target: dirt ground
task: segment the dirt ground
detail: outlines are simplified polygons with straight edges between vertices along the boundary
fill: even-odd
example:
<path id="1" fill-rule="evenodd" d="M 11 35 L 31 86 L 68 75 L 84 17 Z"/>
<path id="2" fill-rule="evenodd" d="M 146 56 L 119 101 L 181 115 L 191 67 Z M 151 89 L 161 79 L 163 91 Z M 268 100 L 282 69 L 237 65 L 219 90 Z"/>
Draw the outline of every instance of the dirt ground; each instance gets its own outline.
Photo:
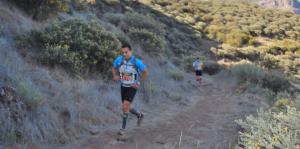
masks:
<path id="1" fill-rule="evenodd" d="M 117 134 L 119 127 L 114 127 L 113 129 L 102 131 L 97 135 L 93 136 L 87 136 L 82 139 L 64 146 L 64 148 L 91 149 L 174 149 L 178 148 L 183 149 L 204 149 L 215 148 L 222 149 L 233 148 L 237 143 L 239 126 L 233 121 L 236 119 L 245 119 L 245 115 L 255 114 L 258 108 L 265 105 L 264 99 L 265 98 L 243 92 L 238 85 L 234 85 L 233 80 L 227 77 L 218 75 L 216 76 L 212 76 L 204 75 L 202 85 L 199 87 L 196 86 L 196 81 L 191 81 L 193 86 L 197 89 L 188 95 L 171 108 L 169 107 L 164 111 L 157 112 L 143 111 L 147 114 L 140 127 L 135 126 L 137 121 L 134 115 L 132 116 L 127 125 L 125 135 L 118 140 L 119 136 Z M 195 80 L 194 75 L 189 74 L 190 80 Z"/>

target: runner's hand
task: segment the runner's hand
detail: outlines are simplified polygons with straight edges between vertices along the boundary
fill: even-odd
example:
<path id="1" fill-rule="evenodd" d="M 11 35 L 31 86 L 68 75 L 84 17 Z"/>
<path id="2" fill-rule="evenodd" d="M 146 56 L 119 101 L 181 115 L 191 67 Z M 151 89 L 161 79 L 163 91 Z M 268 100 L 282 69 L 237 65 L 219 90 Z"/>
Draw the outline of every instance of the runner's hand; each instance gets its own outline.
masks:
<path id="1" fill-rule="evenodd" d="M 120 77 L 118 76 L 114 76 L 114 80 L 117 81 L 121 80 L 120 79 Z"/>
<path id="2" fill-rule="evenodd" d="M 135 89 L 139 88 L 138 87 L 138 84 L 134 83 L 133 85 L 132 83 L 132 87 Z"/>

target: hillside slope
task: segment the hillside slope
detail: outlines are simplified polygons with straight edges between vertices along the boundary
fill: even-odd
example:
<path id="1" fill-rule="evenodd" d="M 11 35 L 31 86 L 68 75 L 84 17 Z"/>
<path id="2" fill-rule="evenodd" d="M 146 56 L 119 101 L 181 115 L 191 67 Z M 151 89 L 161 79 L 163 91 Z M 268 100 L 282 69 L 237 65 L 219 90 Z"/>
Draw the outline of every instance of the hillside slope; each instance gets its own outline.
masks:
<path id="1" fill-rule="evenodd" d="M 259 4 L 259 5 L 264 7 L 265 8 L 275 8 L 284 10 L 288 10 L 293 12 L 297 14 L 300 14 L 300 3 L 296 0 L 263 0 L 256 3 Z"/>

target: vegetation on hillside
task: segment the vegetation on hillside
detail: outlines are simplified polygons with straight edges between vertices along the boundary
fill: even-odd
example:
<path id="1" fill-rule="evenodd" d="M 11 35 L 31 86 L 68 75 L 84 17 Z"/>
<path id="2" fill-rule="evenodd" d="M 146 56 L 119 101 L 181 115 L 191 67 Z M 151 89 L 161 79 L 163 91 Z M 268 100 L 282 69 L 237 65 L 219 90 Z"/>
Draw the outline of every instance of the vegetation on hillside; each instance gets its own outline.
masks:
<path id="1" fill-rule="evenodd" d="M 58 144 L 60 140 L 67 139 L 71 140 L 90 129 L 108 126 L 120 121 L 118 109 L 114 107 L 120 107 L 118 87 L 111 84 L 111 78 L 106 74 L 109 74 L 110 65 L 115 58 L 121 55 L 119 50 L 121 44 L 128 43 L 132 45 L 136 57 L 151 65 L 146 68 L 156 76 L 151 76 L 142 85 L 137 95 L 140 100 L 134 103 L 140 107 L 147 108 L 163 106 L 171 101 L 178 101 L 183 98 L 180 90 L 190 91 L 191 89 L 182 70 L 193 70 L 192 65 L 196 58 L 192 53 L 202 49 L 198 48 L 204 40 L 215 40 L 221 44 L 217 47 L 211 47 L 211 53 L 234 62 L 237 58 L 248 59 L 245 65 L 231 65 L 227 73 L 238 80 L 248 92 L 264 95 L 268 100 L 271 109 L 274 113 L 259 111 L 257 117 L 247 116 L 248 123 L 241 120 L 237 122 L 245 129 L 246 133 L 241 134 L 241 143 L 245 148 L 284 147 L 295 146 L 299 138 L 296 124 L 298 117 L 296 109 L 300 107 L 298 95 L 287 79 L 300 78 L 300 46 L 298 42 L 300 38 L 300 17 L 290 12 L 274 9 L 265 9 L 255 4 L 251 4 L 241 1 L 232 2 L 216 1 L 171 0 L 165 1 L 143 0 L 139 1 L 121 0 L 87 0 L 87 2 L 62 0 L 31 0 L 26 2 L 15 0 L 11 1 L 1 0 L 0 11 L 0 65 L 0 83 L 16 87 L 20 95 L 21 100 L 28 106 L 29 115 L 22 129 L 23 133 L 21 137 L 15 139 L 15 130 L 13 122 L 0 118 L 6 133 L 2 134 L 0 141 L 1 145 L 14 147 L 51 148 L 53 144 Z M 204 56 L 199 56 L 204 64 L 204 72 L 213 75 L 226 68 Z M 257 36 L 267 37 L 275 43 L 271 45 L 260 45 L 254 41 Z M 162 89 L 169 95 L 170 99 L 160 94 Z M 0 116 L 4 115 L 5 110 L 0 112 Z M 16 5 L 19 9 L 11 7 Z"/>

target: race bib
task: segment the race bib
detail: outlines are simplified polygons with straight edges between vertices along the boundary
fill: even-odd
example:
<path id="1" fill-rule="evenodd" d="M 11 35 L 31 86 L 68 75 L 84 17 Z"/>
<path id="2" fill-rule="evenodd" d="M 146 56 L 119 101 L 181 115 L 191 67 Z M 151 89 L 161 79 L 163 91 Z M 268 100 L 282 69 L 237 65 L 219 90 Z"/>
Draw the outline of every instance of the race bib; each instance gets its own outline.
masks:
<path id="1" fill-rule="evenodd" d="M 201 64 L 197 64 L 197 68 L 199 71 L 202 67 L 201 66 Z"/>
<path id="2" fill-rule="evenodd" d="M 134 80 L 133 73 L 130 73 L 122 72 L 121 77 L 122 82 L 130 82 Z"/>

